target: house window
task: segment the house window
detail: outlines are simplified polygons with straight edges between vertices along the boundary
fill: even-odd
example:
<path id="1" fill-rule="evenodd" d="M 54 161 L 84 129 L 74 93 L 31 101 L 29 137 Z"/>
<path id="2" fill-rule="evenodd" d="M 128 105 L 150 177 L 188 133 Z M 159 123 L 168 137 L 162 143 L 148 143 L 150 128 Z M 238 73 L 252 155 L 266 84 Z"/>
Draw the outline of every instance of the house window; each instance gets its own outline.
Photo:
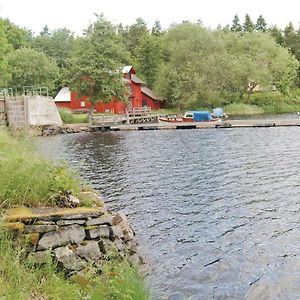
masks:
<path id="1" fill-rule="evenodd" d="M 142 102 L 142 107 L 146 107 L 147 105 L 147 100 L 143 99 Z"/>
<path id="2" fill-rule="evenodd" d="M 80 104 L 81 107 L 85 107 L 85 101 L 81 101 Z"/>

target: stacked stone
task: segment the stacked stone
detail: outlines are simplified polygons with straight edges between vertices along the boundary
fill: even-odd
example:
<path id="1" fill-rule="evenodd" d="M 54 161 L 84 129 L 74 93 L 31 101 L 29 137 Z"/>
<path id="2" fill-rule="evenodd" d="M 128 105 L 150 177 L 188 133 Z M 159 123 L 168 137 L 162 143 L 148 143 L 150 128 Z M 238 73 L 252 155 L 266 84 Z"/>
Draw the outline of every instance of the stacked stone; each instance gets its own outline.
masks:
<path id="1" fill-rule="evenodd" d="M 127 257 L 129 262 L 135 265 L 142 264 L 142 259 L 137 252 L 137 243 L 134 238 L 134 232 L 123 213 L 118 213 L 114 215 L 102 209 L 96 209 L 82 210 L 79 212 L 75 209 L 66 209 L 67 213 L 59 214 L 43 214 L 20 218 L 15 222 L 7 223 L 21 231 L 22 236 L 27 240 L 31 252 L 30 257 L 37 262 L 42 262 L 46 260 L 50 252 L 64 269 L 72 271 L 79 271 L 85 268 L 91 262 L 101 267 L 102 262 L 113 257 Z"/>

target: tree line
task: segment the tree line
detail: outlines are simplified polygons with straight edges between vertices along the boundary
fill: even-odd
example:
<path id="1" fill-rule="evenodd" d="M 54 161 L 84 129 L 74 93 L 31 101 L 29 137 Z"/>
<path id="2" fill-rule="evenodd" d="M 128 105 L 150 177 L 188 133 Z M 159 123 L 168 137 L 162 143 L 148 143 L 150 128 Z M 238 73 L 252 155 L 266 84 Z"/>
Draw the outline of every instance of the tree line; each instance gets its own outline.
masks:
<path id="1" fill-rule="evenodd" d="M 68 85 L 80 95 L 87 95 L 94 103 L 99 100 L 108 101 L 114 96 L 126 101 L 126 87 L 120 79 L 120 70 L 122 66 L 133 65 L 141 78 L 165 100 L 167 106 L 179 109 L 198 107 L 223 105 L 235 102 L 249 102 L 251 95 L 255 88 L 270 90 L 276 88 L 278 93 L 287 94 L 299 87 L 300 77 L 299 65 L 300 57 L 300 30 L 296 30 L 290 22 L 283 31 L 275 26 L 269 26 L 261 15 L 254 23 L 247 13 L 242 23 L 238 15 L 234 16 L 232 24 L 214 29 L 206 28 L 200 21 L 196 23 L 185 21 L 179 24 L 172 24 L 167 30 L 163 30 L 158 19 L 150 29 L 143 19 L 139 18 L 131 25 L 114 24 L 101 15 L 97 15 L 97 20 L 85 29 L 82 36 L 75 36 L 67 27 L 51 30 L 46 26 L 36 37 L 29 29 L 19 27 L 6 19 L 0 19 L 0 87 L 47 86 L 53 96 L 62 87 Z"/>

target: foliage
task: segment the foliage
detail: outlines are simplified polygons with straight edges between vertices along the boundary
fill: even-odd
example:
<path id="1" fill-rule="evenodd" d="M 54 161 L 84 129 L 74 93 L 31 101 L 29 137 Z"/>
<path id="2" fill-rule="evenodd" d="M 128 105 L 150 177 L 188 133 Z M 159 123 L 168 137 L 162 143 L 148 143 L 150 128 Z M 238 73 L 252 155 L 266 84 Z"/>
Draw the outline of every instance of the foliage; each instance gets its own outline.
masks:
<path id="1" fill-rule="evenodd" d="M 136 48 L 137 62 L 137 70 L 140 75 L 145 81 L 147 85 L 152 89 L 155 84 L 160 64 L 162 60 L 162 52 L 160 39 L 155 35 L 146 35 L 141 38 L 139 46 Z"/>
<path id="2" fill-rule="evenodd" d="M 169 105 L 178 109 L 183 109 L 193 107 L 225 105 L 234 102 L 241 101 L 243 94 L 248 94 L 248 102 L 253 91 L 258 85 L 263 89 L 270 90 L 273 84 L 283 93 L 288 93 L 295 83 L 296 70 L 299 64 L 286 50 L 275 43 L 272 37 L 263 33 L 252 32 L 242 34 L 230 31 L 210 31 L 196 24 L 185 23 L 173 26 L 163 37 L 163 62 L 160 68 L 158 78 L 165 78 L 156 83 L 156 87 L 158 94 L 162 95 Z"/>
<path id="3" fill-rule="evenodd" d="M 11 76 L 9 70 L 7 58 L 8 53 L 13 50 L 11 46 L 8 42 L 7 37 L 5 33 L 5 26 L 4 22 L 1 18 L 0 20 L 0 46 L 1 44 L 0 51 L 0 86 L 6 86 L 7 82 L 10 78 Z"/>
<path id="4" fill-rule="evenodd" d="M 29 48 L 21 48 L 10 53 L 8 56 L 9 69 L 12 75 L 10 82 L 9 81 L 10 86 L 16 87 L 29 86 L 44 86 L 48 87 L 50 91 L 54 89 L 54 82 L 58 75 L 59 70 L 55 62 L 45 55 L 45 54 Z"/>
<path id="5" fill-rule="evenodd" d="M 66 67 L 69 58 L 71 53 L 74 41 L 74 34 L 69 30 L 65 28 L 61 28 L 57 29 L 52 32 L 51 33 L 46 27 L 43 32 L 40 33 L 40 35 L 33 39 L 33 48 L 39 51 L 44 53 L 48 56 L 54 59 L 59 67 L 62 68 Z"/>
<path id="6" fill-rule="evenodd" d="M 87 123 L 88 121 L 88 115 L 86 114 L 75 114 L 70 110 L 66 108 L 59 108 L 58 110 L 63 123 L 67 124 L 82 123 Z"/>
<path id="7" fill-rule="evenodd" d="M 262 15 L 259 15 L 259 16 L 255 25 L 255 30 L 259 32 L 266 32 L 267 30 L 267 24 L 265 20 Z"/>
<path id="8" fill-rule="evenodd" d="M 120 37 L 116 34 L 115 27 L 101 16 L 99 16 L 98 20 L 87 29 L 85 38 L 77 39 L 75 46 L 70 62 L 69 74 L 70 78 L 70 87 L 80 96 L 87 96 L 92 103 L 90 111 L 91 116 L 94 104 L 100 102 L 110 102 L 113 96 L 121 100 L 126 100 L 125 95 L 126 90 L 123 82 L 121 79 L 122 75 L 119 70 L 122 65 L 122 61 L 126 56 L 126 52 L 123 47 Z"/>
<path id="9" fill-rule="evenodd" d="M 25 28 L 21 28 L 8 20 L 8 19 L 3 20 L 7 40 L 10 45 L 12 45 L 13 49 L 19 49 L 23 47 L 30 47 L 32 38 L 32 32 Z"/>
<path id="10" fill-rule="evenodd" d="M 255 28 L 255 26 L 250 17 L 248 13 L 247 15 L 246 13 L 245 18 L 243 25 L 243 28 L 244 32 L 253 32 Z"/>
<path id="11" fill-rule="evenodd" d="M 243 28 L 241 24 L 240 25 L 240 20 L 238 15 L 236 14 L 234 17 L 233 21 L 232 22 L 231 31 L 238 32 L 242 32 Z"/>

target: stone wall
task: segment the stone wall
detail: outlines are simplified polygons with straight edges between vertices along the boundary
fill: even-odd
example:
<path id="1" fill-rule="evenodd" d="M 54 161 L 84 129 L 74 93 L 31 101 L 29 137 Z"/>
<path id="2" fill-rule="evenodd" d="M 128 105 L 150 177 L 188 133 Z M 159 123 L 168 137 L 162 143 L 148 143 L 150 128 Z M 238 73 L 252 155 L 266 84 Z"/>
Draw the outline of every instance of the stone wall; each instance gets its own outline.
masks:
<path id="1" fill-rule="evenodd" d="M 69 208 L 71 209 L 33 210 L 29 209 L 13 210 L 8 211 L 5 220 L 4 226 L 18 233 L 20 239 L 25 241 L 31 258 L 37 262 L 43 262 L 48 256 L 50 252 L 57 262 L 65 269 L 71 271 L 79 271 L 85 268 L 88 264 L 93 263 L 96 267 L 101 268 L 103 261 L 115 257 L 127 257 L 128 261 L 135 265 L 142 264 L 142 259 L 137 252 L 137 243 L 134 238 L 134 232 L 129 224 L 125 215 L 121 213 L 113 215 L 104 208 Z"/>

